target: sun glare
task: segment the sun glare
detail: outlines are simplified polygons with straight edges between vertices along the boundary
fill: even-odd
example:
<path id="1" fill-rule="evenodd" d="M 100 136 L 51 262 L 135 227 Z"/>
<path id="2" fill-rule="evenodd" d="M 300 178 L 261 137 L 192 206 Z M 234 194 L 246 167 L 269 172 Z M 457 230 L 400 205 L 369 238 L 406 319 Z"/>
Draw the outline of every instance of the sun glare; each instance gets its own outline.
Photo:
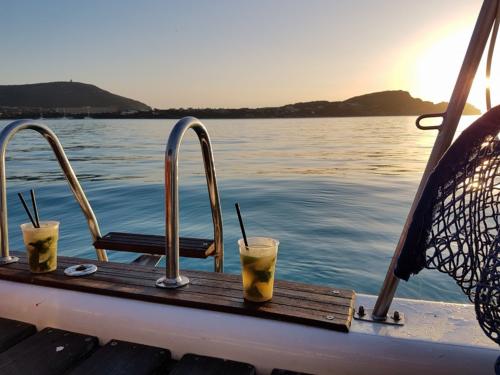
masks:
<path id="1" fill-rule="evenodd" d="M 461 32 L 456 32 L 440 38 L 432 40 L 427 48 L 423 47 L 415 63 L 415 70 L 413 86 L 415 94 L 420 97 L 436 102 L 448 100 L 456 80 L 467 45 L 467 41 L 468 35 Z"/>
<path id="2" fill-rule="evenodd" d="M 470 25 L 447 33 L 437 38 L 432 38 L 426 43 L 419 46 L 417 54 L 415 58 L 413 81 L 411 85 L 413 93 L 417 96 L 434 102 L 449 101 L 453 89 L 466 52 L 470 37 L 471 31 Z M 485 76 L 485 63 L 487 51 L 485 50 L 482 61 L 477 71 L 473 86 L 469 95 L 468 102 L 483 110 L 485 106 L 485 90 L 487 85 L 492 85 L 492 96 L 495 97 L 495 88 L 500 88 L 500 78 L 492 68 L 491 80 L 487 80 Z M 498 58 L 500 56 L 495 56 L 494 63 Z"/>

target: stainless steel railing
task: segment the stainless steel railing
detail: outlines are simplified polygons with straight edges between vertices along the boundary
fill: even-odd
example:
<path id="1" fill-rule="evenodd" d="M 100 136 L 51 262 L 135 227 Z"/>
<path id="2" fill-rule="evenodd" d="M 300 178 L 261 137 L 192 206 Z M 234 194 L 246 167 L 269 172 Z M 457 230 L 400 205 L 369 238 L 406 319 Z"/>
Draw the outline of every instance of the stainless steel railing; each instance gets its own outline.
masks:
<path id="1" fill-rule="evenodd" d="M 209 135 L 205 127 L 197 118 L 187 117 L 178 121 L 172 130 L 168 139 L 165 154 L 165 198 L 166 236 L 166 254 L 167 258 L 166 271 L 166 276 L 157 280 L 156 285 L 163 288 L 176 288 L 188 284 L 190 279 L 180 274 L 179 267 L 179 212 L 178 189 L 178 161 L 181 142 L 187 130 L 193 129 L 197 135 L 201 146 L 212 216 L 214 231 L 214 243 L 215 247 L 214 266 L 215 272 L 223 272 L 224 249 L 223 244 L 223 225 L 211 143 Z"/>
<path id="2" fill-rule="evenodd" d="M 36 123 L 30 120 L 19 120 L 9 124 L 4 128 L 0 134 L 0 236 L 0 246 L 1 250 L 0 265 L 16 262 L 18 259 L 10 255 L 9 251 L 8 228 L 7 202 L 6 191 L 6 169 L 5 164 L 6 152 L 8 144 L 15 134 L 22 130 L 29 129 L 36 131 L 46 139 L 55 155 L 64 174 L 69 184 L 74 196 L 87 220 L 89 229 L 94 241 L 101 237 L 100 230 L 95 215 L 78 180 L 72 168 L 61 144 L 54 132 L 48 127 L 44 125 Z M 108 261 L 106 251 L 102 249 L 96 249 L 97 258 L 101 261 Z"/>

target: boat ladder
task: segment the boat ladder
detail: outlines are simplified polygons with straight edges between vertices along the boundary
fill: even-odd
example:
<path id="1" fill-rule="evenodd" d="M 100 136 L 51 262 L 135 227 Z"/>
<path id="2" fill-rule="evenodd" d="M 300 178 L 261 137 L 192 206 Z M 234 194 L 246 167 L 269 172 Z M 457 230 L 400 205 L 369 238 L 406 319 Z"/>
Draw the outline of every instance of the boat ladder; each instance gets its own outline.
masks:
<path id="1" fill-rule="evenodd" d="M 166 277 L 161 282 L 175 287 L 183 285 L 187 282 L 178 283 L 183 278 L 179 274 L 179 257 L 204 258 L 214 256 L 214 272 L 223 272 L 223 242 L 222 219 L 211 142 L 207 131 L 201 122 L 193 118 L 186 118 L 179 121 L 174 127 L 170 135 L 165 152 L 165 185 L 166 229 L 165 236 L 115 232 L 111 232 L 102 236 L 95 215 L 85 194 L 57 136 L 48 126 L 28 120 L 18 120 L 7 125 L 0 134 L 0 265 L 16 262 L 18 258 L 10 255 L 8 235 L 8 222 L 6 188 L 6 170 L 5 163 L 7 145 L 17 132 L 28 129 L 36 131 L 47 140 L 86 219 L 98 260 L 108 261 L 106 250 L 111 250 L 143 253 L 133 263 L 145 265 L 156 265 L 163 255 L 167 255 Z M 193 238 L 179 238 L 178 177 L 178 158 L 180 144 L 185 133 L 190 127 L 197 133 L 200 142 L 205 169 L 214 229 L 214 240 Z"/>

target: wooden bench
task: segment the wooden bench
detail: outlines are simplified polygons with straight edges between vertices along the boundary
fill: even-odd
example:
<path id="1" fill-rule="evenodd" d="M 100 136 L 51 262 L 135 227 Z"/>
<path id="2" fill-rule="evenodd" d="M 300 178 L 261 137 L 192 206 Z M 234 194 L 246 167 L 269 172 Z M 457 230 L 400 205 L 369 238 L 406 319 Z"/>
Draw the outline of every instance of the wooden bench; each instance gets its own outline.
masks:
<path id="1" fill-rule="evenodd" d="M 348 332 L 353 317 L 355 294 L 353 290 L 335 289 L 330 287 L 275 280 L 273 300 L 262 305 L 246 303 L 242 297 L 242 283 L 240 275 L 184 270 L 182 271 L 191 281 L 188 288 L 178 288 L 175 293 L 167 293 L 155 286 L 156 280 L 165 275 L 163 269 L 127 264 L 59 256 L 57 270 L 50 273 L 35 275 L 30 273 L 26 254 L 22 252 L 11 252 L 19 258 L 19 262 L 0 267 L 0 279 L 44 286 L 156 303 L 174 305 L 270 319 L 324 328 L 337 331 Z M 98 265 L 98 272 L 81 278 L 68 277 L 64 273 L 64 269 L 77 263 L 92 263 Z"/>

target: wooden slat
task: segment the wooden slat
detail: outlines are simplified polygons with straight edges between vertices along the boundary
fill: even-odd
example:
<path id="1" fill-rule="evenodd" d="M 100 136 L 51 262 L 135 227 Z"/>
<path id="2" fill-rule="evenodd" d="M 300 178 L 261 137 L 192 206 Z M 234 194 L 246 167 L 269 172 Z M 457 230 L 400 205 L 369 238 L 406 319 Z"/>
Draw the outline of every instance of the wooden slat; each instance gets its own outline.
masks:
<path id="1" fill-rule="evenodd" d="M 262 304 L 245 303 L 242 297 L 241 276 L 198 271 L 183 271 L 191 280 L 190 285 L 174 290 L 165 290 L 154 287 L 155 281 L 163 275 L 164 270 L 136 265 L 94 261 L 63 257 L 58 257 L 58 270 L 48 274 L 30 275 L 25 254 L 20 252 L 14 253 L 20 257 L 20 262 L 0 267 L 0 278 L 8 280 L 112 296 L 165 304 L 177 305 L 285 321 L 347 332 L 351 323 L 354 305 L 354 292 L 349 290 L 335 289 L 320 286 L 281 281 L 276 281 L 273 301 Z M 64 275 L 63 268 L 79 262 L 94 263 L 99 267 L 98 273 L 82 278 L 69 278 Z"/>
<path id="2" fill-rule="evenodd" d="M 256 371 L 253 365 L 218 358 L 191 354 L 186 354 L 173 369 L 170 373 L 170 375 L 256 375 Z"/>
<path id="3" fill-rule="evenodd" d="M 94 248 L 101 249 L 131 252 L 136 252 L 157 255 L 165 255 L 165 237 L 158 235 L 149 235 L 128 233 L 116 232 L 111 232 L 98 239 L 94 244 Z M 214 255 L 215 249 L 213 240 L 181 237 L 179 241 L 181 257 L 202 258 L 206 258 L 209 256 Z"/>
<path id="4" fill-rule="evenodd" d="M 96 337 L 89 336 L 57 329 L 51 328 L 46 328 L 38 333 L 22 341 L 8 350 L 0 354 L 0 374 L 5 375 L 35 374 L 38 375 L 54 375 L 63 374 L 83 359 L 87 357 L 98 346 L 98 341 Z"/>
<path id="5" fill-rule="evenodd" d="M 107 344 L 98 350 L 90 357 L 73 370 L 69 372 L 69 375 L 127 375 L 131 374 L 138 375 L 147 375 L 160 373 L 165 371 L 168 367 L 171 356 L 170 351 L 165 349 L 123 341 L 112 340 Z"/>
<path id="6" fill-rule="evenodd" d="M 36 328 L 34 325 L 22 322 L 15 320 L 0 318 L 0 352 L 2 352 L 21 341 L 30 336 L 36 333 Z"/>

